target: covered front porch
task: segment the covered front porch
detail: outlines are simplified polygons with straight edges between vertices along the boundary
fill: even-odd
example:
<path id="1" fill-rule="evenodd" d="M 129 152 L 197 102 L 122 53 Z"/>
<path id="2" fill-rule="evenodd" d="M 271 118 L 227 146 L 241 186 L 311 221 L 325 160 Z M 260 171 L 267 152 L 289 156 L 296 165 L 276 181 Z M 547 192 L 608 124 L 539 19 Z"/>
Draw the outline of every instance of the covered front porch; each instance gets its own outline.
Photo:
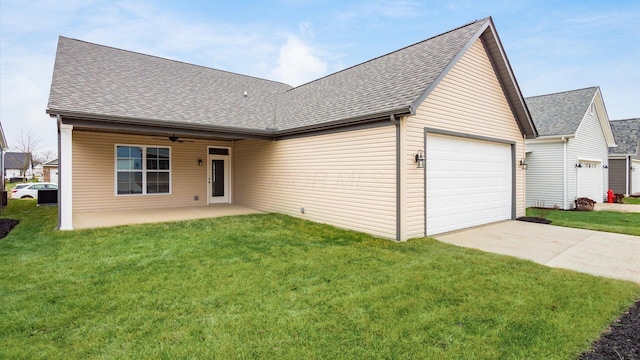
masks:
<path id="1" fill-rule="evenodd" d="M 106 227 L 147 223 L 155 223 L 198 219 L 240 215 L 244 215 L 262 213 L 259 211 L 248 207 L 232 204 L 214 204 L 206 206 L 190 206 L 166 208 L 156 208 L 140 209 L 74 212 L 73 219 L 74 229 L 80 229 Z"/>

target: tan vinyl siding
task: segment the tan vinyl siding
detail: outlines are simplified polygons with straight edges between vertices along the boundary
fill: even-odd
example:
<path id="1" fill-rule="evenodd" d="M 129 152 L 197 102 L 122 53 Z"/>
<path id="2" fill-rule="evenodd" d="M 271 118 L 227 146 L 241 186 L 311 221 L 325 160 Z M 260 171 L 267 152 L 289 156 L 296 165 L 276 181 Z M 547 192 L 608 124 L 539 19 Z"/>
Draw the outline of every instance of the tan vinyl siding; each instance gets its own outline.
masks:
<path id="1" fill-rule="evenodd" d="M 424 213 L 425 209 L 424 198 L 424 169 L 417 169 L 412 157 L 417 150 L 424 148 L 424 127 L 435 128 L 516 142 L 514 163 L 524 157 L 524 140 L 487 54 L 479 38 L 462 57 L 432 92 L 418 109 L 416 115 L 407 118 L 407 150 L 403 159 L 408 164 L 406 213 L 409 237 L 424 236 Z M 524 216 L 525 202 L 525 178 L 523 169 L 516 165 L 516 216 Z"/>
<path id="2" fill-rule="evenodd" d="M 231 142 L 197 140 L 193 142 L 177 143 L 155 139 L 149 136 L 129 135 L 96 132 L 73 131 L 73 212 L 125 209 L 141 209 L 151 207 L 168 207 L 206 205 L 207 201 L 206 172 L 207 146 L 231 146 Z M 142 145 L 168 147 L 171 149 L 171 194 L 138 195 L 120 196 L 115 196 L 115 144 L 130 145 Z M 205 165 L 198 167 L 198 159 L 202 159 Z M 194 200 L 194 196 L 199 196 L 199 201 Z"/>
<path id="3" fill-rule="evenodd" d="M 386 126 L 276 141 L 254 140 L 244 140 L 235 142 L 233 159 L 234 177 L 234 198 L 236 203 L 264 211 L 282 213 L 344 228 L 368 233 L 388 238 L 396 238 L 396 164 L 395 150 L 396 144 L 395 127 L 390 124 Z M 305 214 L 299 210 L 304 207 Z"/>
<path id="4" fill-rule="evenodd" d="M 562 209 L 566 209 L 564 201 L 564 143 L 560 142 L 540 142 L 533 140 L 526 143 L 527 156 L 526 197 L 526 207 L 546 207 L 551 208 L 556 206 Z"/>

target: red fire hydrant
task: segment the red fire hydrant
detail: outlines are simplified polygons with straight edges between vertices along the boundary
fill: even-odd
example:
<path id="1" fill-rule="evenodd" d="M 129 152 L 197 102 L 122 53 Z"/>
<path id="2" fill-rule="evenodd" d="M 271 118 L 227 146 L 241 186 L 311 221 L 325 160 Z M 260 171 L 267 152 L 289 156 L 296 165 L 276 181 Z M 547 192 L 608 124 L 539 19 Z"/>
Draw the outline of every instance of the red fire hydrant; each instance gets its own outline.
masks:
<path id="1" fill-rule="evenodd" d="M 607 195 L 608 203 L 614 203 L 614 193 L 612 189 L 610 189 L 607 191 Z"/>

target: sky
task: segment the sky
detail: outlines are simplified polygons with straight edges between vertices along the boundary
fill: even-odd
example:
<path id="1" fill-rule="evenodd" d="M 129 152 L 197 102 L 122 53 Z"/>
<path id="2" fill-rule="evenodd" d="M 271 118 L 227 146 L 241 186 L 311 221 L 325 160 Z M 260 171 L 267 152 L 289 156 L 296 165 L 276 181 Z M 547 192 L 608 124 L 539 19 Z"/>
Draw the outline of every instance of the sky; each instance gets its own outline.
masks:
<path id="1" fill-rule="evenodd" d="M 471 0 L 433 1 L 390 0 L 347 1 L 313 0 L 233 1 L 105 0 L 0 0 L 0 120 L 11 152 L 21 132 L 33 134 L 42 140 L 39 151 L 57 151 L 56 121 L 45 113 L 59 35 L 90 42 L 282 82 L 295 86 L 399 49 L 491 15 L 523 95 L 527 97 L 600 85 L 609 119 L 640 118 L 640 0 L 568 1 Z"/>

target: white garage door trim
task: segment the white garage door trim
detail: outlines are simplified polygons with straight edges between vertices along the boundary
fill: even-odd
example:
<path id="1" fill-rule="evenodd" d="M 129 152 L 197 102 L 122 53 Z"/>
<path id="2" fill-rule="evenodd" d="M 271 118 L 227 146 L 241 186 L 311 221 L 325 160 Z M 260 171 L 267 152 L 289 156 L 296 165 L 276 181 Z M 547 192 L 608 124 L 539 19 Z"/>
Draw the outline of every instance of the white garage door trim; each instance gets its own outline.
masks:
<path id="1" fill-rule="evenodd" d="M 631 163 L 631 194 L 640 194 L 640 160 L 632 160 Z"/>
<path id="2" fill-rule="evenodd" d="M 426 235 L 432 235 L 503 220 L 515 218 L 515 142 L 452 132 L 427 129 L 425 135 L 425 151 L 426 155 L 425 178 L 425 219 Z M 483 191 L 478 191 L 478 186 L 484 187 Z"/>
<path id="3" fill-rule="evenodd" d="M 576 167 L 577 174 L 576 179 L 577 182 L 576 187 L 576 198 L 585 197 L 589 198 L 599 203 L 603 201 L 604 192 L 603 187 L 603 174 L 602 161 L 595 159 L 578 159 L 579 167 Z"/>

